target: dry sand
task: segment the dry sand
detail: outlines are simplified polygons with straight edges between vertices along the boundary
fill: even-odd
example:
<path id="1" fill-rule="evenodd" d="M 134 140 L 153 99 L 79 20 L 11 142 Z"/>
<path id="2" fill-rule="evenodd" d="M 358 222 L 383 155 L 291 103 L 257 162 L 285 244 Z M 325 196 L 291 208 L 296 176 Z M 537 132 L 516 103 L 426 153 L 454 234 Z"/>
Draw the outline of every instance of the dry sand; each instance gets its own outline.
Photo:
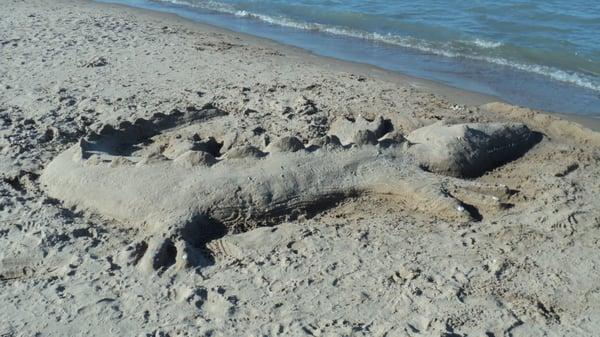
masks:
<path id="1" fill-rule="evenodd" d="M 513 107 L 484 97 L 367 67 L 318 57 L 294 48 L 193 23 L 168 15 L 82 1 L 7 0 L 1 4 L 0 26 L 0 336 L 276 336 L 595 336 L 600 328 L 600 251 L 600 135 L 575 123 L 535 111 Z M 476 130 L 504 130 L 502 125 L 515 125 L 513 137 L 493 136 L 486 153 L 509 154 L 517 136 L 532 130 L 540 142 L 519 149 L 509 162 L 472 179 L 461 179 L 465 147 L 450 146 L 454 154 L 447 159 L 438 149 L 453 137 L 426 144 L 440 135 L 460 135 L 464 127 L 421 129 L 440 121 L 448 124 L 467 123 Z M 224 227 L 204 235 L 200 246 L 184 225 L 201 215 L 220 220 Z M 138 133 L 126 121 L 159 125 L 149 134 Z M 273 207 L 274 191 L 284 195 L 282 207 Z M 439 158 L 452 161 L 441 166 Z"/>

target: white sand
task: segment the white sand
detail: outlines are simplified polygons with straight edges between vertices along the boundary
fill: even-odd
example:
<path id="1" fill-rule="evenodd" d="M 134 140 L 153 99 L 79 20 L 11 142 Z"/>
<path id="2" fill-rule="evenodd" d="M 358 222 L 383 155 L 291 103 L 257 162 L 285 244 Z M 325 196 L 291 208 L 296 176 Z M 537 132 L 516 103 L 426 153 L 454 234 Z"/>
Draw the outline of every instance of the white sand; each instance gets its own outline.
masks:
<path id="1" fill-rule="evenodd" d="M 480 105 L 491 99 L 366 67 L 322 58 L 270 42 L 191 23 L 169 15 L 81 1 L 6 0 L 0 9 L 0 284 L 0 336 L 124 335 L 129 336 L 296 336 L 595 336 L 600 328 L 599 254 L 600 226 L 600 135 L 569 121 L 501 104 Z M 416 200 L 393 201 L 378 194 L 366 194 L 342 199 L 336 206 L 309 216 L 279 218 L 274 227 L 244 228 L 207 243 L 206 264 L 198 268 L 170 268 L 162 273 L 141 268 L 132 259 L 151 235 L 149 230 L 90 207 L 71 207 L 49 196 L 39 177 L 51 161 L 101 125 L 179 111 L 193 111 L 210 103 L 228 114 L 224 120 L 193 126 L 220 134 L 229 147 L 252 145 L 265 150 L 268 142 L 283 136 L 294 136 L 308 144 L 336 129 L 331 126 L 345 119 L 389 119 L 398 135 L 441 120 L 449 122 L 522 122 L 545 137 L 520 158 L 465 184 L 507 186 L 506 207 L 492 207 L 486 196 L 495 191 L 451 189 L 446 192 L 476 209 L 482 220 L 458 221 L 439 217 Z M 163 186 L 157 177 L 157 184 L 167 196 L 186 186 Z"/>

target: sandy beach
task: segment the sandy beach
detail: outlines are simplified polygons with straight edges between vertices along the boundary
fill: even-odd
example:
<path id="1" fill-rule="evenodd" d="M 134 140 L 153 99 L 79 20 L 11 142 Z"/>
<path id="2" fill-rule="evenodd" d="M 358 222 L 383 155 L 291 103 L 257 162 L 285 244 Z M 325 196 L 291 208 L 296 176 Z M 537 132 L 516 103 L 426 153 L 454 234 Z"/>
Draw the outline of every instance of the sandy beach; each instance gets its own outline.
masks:
<path id="1" fill-rule="evenodd" d="M 600 200 L 600 135 L 598 119 L 552 115 L 503 103 L 497 99 L 366 66 L 324 58 L 290 46 L 181 19 L 173 15 L 87 1 L 8 0 L 2 4 L 0 22 L 0 336 L 550 336 L 594 336 L 600 328 Z"/>

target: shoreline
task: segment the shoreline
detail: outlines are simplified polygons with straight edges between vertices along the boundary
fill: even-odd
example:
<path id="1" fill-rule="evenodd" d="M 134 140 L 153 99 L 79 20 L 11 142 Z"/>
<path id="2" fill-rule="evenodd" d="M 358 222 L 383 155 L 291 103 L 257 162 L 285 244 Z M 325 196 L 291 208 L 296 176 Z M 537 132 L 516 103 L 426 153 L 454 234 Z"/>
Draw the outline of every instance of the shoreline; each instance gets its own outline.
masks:
<path id="1" fill-rule="evenodd" d="M 455 99 L 454 104 L 479 105 L 492 102 L 507 103 L 498 97 L 465 90 L 431 80 L 415 77 L 395 71 L 368 64 L 343 60 L 332 57 L 319 55 L 302 48 L 278 42 L 271 39 L 245 33 L 239 32 L 186 18 L 176 14 L 121 4 L 100 2 L 92 0 L 79 0 L 96 6 L 106 6 L 120 8 L 124 8 L 166 21 L 171 21 L 204 31 L 210 31 L 224 33 L 233 36 L 238 36 L 246 40 L 259 44 L 264 44 L 271 48 L 292 53 L 297 57 L 305 58 L 314 64 L 320 65 L 347 72 L 356 72 L 362 75 L 370 75 L 394 83 L 409 84 L 417 88 L 426 90 L 431 93 L 442 95 L 449 99 Z"/>
<path id="2" fill-rule="evenodd" d="M 177 23 L 187 25 L 192 28 L 223 33 L 234 36 L 238 36 L 246 40 L 260 44 L 264 44 L 271 48 L 295 54 L 296 57 L 305 58 L 316 64 L 347 72 L 354 72 L 363 76 L 372 76 L 390 82 L 400 84 L 409 84 L 414 87 L 436 95 L 443 96 L 455 104 L 462 105 L 477 106 L 492 102 L 509 103 L 499 97 L 467 90 L 430 80 L 416 77 L 399 72 L 364 63 L 343 60 L 328 56 L 318 55 L 311 51 L 298 47 L 278 42 L 271 39 L 236 31 L 183 17 L 177 14 L 142 8 L 123 4 L 100 2 L 93 0 L 78 0 L 96 6 L 104 6 L 122 8 L 132 11 L 137 11 L 149 16 L 168 21 L 172 20 Z M 554 116 L 577 123 L 592 130 L 600 132 L 600 117 L 593 117 L 574 113 L 552 112 L 534 109 L 549 115 Z"/>
<path id="3" fill-rule="evenodd" d="M 335 34 L 298 30 L 290 27 L 267 24 L 243 17 L 235 17 L 226 13 L 198 10 L 181 5 L 141 0 L 128 4 L 128 0 L 103 0 L 109 2 L 166 13 L 174 14 L 192 21 L 219 27 L 233 32 L 261 37 L 285 45 L 304 49 L 314 54 L 346 61 L 372 65 L 383 69 L 465 90 L 498 97 L 513 105 L 524 106 L 543 111 L 583 115 L 597 118 L 600 114 L 600 97 L 592 90 L 563 82 L 537 74 L 506 66 L 474 60 L 469 61 L 422 52 L 409 48 L 375 44 L 357 37 L 340 37 Z M 556 97 L 555 92 L 563 93 L 564 97 Z"/>

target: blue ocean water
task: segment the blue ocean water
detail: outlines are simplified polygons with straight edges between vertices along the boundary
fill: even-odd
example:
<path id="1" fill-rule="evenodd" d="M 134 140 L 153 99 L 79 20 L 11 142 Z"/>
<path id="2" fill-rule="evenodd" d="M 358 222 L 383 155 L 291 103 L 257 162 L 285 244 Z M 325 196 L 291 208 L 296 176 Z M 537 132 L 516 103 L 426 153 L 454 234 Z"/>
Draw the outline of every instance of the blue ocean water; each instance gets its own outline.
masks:
<path id="1" fill-rule="evenodd" d="M 395 0 L 134 0 L 104 0 L 106 1 L 171 12 L 190 18 L 234 30 L 261 36 L 308 49 L 316 53 L 348 60 L 367 63 L 463 88 L 497 96 L 513 103 L 553 111 L 600 115 L 600 0 L 471 0 L 425 0 L 417 1 Z"/>

